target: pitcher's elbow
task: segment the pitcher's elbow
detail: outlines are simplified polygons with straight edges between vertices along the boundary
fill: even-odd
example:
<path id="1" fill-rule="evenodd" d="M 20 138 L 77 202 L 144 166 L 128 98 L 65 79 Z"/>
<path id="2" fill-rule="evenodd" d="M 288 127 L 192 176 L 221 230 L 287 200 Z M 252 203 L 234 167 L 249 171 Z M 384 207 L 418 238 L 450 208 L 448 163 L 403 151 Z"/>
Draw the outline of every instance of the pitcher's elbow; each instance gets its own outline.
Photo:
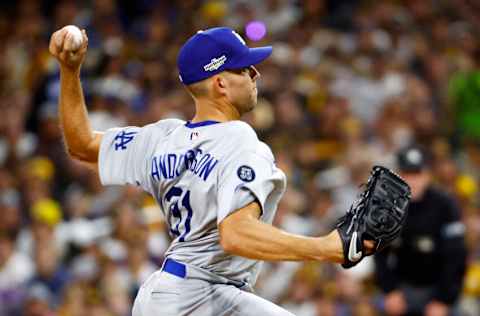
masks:
<path id="1" fill-rule="evenodd" d="M 92 162 L 96 162 L 91 159 L 90 155 L 89 154 L 82 150 L 76 150 L 71 147 L 67 146 L 66 145 L 66 150 L 68 154 L 72 159 L 77 160 L 83 162 L 91 163 Z"/>
<path id="2" fill-rule="evenodd" d="M 81 160 L 81 157 L 77 151 L 70 147 L 66 145 L 65 147 L 66 151 L 70 158 L 77 160 Z"/>

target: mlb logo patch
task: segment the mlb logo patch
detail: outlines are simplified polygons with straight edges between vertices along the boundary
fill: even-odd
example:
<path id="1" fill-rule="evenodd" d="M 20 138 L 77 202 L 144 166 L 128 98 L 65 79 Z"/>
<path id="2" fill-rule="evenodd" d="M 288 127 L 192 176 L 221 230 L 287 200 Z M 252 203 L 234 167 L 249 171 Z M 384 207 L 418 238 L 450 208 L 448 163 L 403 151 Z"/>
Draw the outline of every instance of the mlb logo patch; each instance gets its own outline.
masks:
<path id="1" fill-rule="evenodd" d="M 192 132 L 190 136 L 190 140 L 192 141 L 198 138 L 199 136 L 199 132 Z"/>
<path id="2" fill-rule="evenodd" d="M 254 168 L 248 167 L 250 166 L 242 165 L 237 171 L 237 175 L 242 181 L 246 182 L 250 182 L 254 180 L 255 178 L 255 173 L 253 169 Z"/>

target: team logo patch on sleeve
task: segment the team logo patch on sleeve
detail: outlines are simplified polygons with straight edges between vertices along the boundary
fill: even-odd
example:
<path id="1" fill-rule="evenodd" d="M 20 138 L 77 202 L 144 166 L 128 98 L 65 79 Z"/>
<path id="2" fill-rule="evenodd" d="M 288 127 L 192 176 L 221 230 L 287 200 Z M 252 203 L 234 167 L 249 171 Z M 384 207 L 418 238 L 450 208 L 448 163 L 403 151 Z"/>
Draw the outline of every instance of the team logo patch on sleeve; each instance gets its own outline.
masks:
<path id="1" fill-rule="evenodd" d="M 128 149 L 127 148 L 127 144 L 131 142 L 134 138 L 137 133 L 137 132 L 134 131 L 130 132 L 122 131 L 116 135 L 114 139 L 115 141 L 115 151 Z"/>
<path id="2" fill-rule="evenodd" d="M 241 166 L 240 166 L 237 171 L 237 174 L 240 179 L 245 182 L 252 182 L 255 178 L 255 174 L 254 170 L 250 167 L 245 165 Z"/>

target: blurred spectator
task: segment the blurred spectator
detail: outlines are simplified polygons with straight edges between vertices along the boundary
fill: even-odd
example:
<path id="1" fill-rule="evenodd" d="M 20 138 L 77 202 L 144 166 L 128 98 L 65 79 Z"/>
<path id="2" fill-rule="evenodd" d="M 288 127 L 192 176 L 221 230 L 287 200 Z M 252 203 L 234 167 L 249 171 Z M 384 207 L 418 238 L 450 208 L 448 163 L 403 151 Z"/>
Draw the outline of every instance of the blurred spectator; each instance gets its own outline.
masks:
<path id="1" fill-rule="evenodd" d="M 33 278 L 29 282 L 29 287 L 33 288 L 40 287 L 47 297 L 46 301 L 54 306 L 58 305 L 63 295 L 63 290 L 70 280 L 71 277 L 70 272 L 62 263 L 57 249 L 50 243 L 46 244 L 42 242 L 36 244 L 34 257 L 36 266 L 36 272 Z"/>
<path id="2" fill-rule="evenodd" d="M 15 236 L 11 233 L 0 230 L 0 315 L 15 315 L 19 313 L 25 293 L 27 290 L 26 284 L 34 274 L 35 268 L 34 262 L 27 256 L 15 250 Z"/>
<path id="3" fill-rule="evenodd" d="M 450 315 L 455 312 L 455 304 L 461 292 L 465 270 L 466 258 L 465 239 L 465 227 L 461 221 L 461 212 L 453 198 L 431 184 L 431 174 L 428 154 L 419 146 L 409 146 L 398 153 L 398 166 L 400 174 L 412 188 L 412 198 L 406 223 L 400 238 L 384 251 L 375 255 L 376 263 L 377 282 L 385 293 L 384 308 L 387 315 L 424 315 L 429 316 Z"/>
<path id="4" fill-rule="evenodd" d="M 65 240 L 59 238 L 59 234 L 58 225 L 62 218 L 62 216 L 59 204 L 55 201 L 51 199 L 40 199 L 31 206 L 30 214 L 32 221 L 31 225 L 25 227 L 19 234 L 17 240 L 18 249 L 32 258 L 34 258 L 39 244 L 44 245 L 48 244 L 55 248 L 57 252 L 56 255 L 63 257 L 65 248 Z"/>
<path id="5" fill-rule="evenodd" d="M 22 216 L 20 208 L 20 194 L 14 189 L 10 188 L 5 190 L 0 190 L 0 213 L 3 217 L 3 219 L 0 223 L 0 232 L 16 235 L 20 231 L 22 223 Z"/>
<path id="6" fill-rule="evenodd" d="M 22 316 L 54 316 L 55 314 L 54 307 L 50 305 L 51 300 L 52 300 L 50 291 L 47 287 L 41 284 L 34 284 L 29 287 L 27 296 L 24 303 Z"/>

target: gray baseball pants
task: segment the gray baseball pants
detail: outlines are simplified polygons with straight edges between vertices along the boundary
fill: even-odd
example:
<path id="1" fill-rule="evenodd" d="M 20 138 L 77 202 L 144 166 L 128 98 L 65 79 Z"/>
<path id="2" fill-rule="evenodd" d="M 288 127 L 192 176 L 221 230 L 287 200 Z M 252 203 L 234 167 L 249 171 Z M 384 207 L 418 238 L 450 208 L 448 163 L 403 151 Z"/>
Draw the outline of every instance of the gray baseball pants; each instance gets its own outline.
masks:
<path id="1" fill-rule="evenodd" d="M 132 315 L 137 316 L 260 316 L 294 316 L 293 314 L 278 306 L 254 294 L 229 284 L 208 282 L 205 278 L 189 277 L 189 269 L 180 272 L 175 270 L 168 272 L 163 269 L 156 272 L 141 286 L 134 303 Z"/>

